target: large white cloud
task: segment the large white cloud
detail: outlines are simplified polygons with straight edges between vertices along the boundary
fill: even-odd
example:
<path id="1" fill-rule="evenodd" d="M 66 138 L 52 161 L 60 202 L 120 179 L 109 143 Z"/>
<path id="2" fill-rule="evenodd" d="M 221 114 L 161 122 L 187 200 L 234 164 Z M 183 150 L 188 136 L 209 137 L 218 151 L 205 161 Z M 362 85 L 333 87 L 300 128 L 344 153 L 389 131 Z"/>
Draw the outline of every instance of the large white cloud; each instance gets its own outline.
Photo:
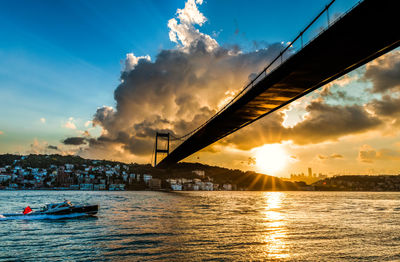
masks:
<path id="1" fill-rule="evenodd" d="M 205 16 L 198 10 L 197 4 L 201 5 L 203 1 L 188 0 L 185 4 L 185 8 L 177 10 L 177 18 L 173 18 L 168 21 L 168 26 L 170 30 L 169 37 L 171 41 L 177 43 L 180 48 L 185 51 L 188 51 L 189 48 L 194 45 L 199 41 L 203 42 L 207 51 L 212 51 L 218 47 L 217 41 L 210 36 L 206 34 L 200 32 L 195 26 L 196 25 L 202 26 L 207 20 Z"/>

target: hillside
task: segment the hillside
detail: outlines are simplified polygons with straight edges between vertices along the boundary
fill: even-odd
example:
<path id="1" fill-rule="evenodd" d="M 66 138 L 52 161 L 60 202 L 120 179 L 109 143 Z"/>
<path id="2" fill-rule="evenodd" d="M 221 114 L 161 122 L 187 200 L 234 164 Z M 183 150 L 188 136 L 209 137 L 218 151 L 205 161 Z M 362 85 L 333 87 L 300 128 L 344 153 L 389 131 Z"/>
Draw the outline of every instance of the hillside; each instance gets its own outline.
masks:
<path id="1" fill-rule="evenodd" d="M 235 185 L 237 189 L 242 190 L 300 190 L 304 185 L 304 183 L 300 183 L 284 181 L 276 177 L 270 176 L 249 171 L 245 172 L 237 169 L 234 170 L 216 166 L 211 166 L 198 163 L 179 163 L 171 168 L 165 169 L 154 168 L 149 164 L 139 164 L 135 163 L 127 164 L 119 162 L 103 160 L 95 160 L 85 159 L 78 156 L 64 156 L 56 154 L 50 155 L 37 155 L 33 154 L 25 156 L 14 155 L 8 154 L 0 155 L 0 167 L 10 166 L 13 167 L 17 165 L 23 168 L 34 168 L 49 169 L 55 166 L 63 166 L 66 164 L 73 164 L 75 170 L 82 170 L 89 166 L 127 166 L 129 173 L 142 174 L 150 174 L 155 178 L 159 178 L 163 180 L 170 178 L 184 178 L 191 179 L 198 178 L 202 180 L 209 180 L 219 184 L 230 184 Z M 204 171 L 205 176 L 203 177 L 191 172 L 195 170 L 199 170 Z"/>

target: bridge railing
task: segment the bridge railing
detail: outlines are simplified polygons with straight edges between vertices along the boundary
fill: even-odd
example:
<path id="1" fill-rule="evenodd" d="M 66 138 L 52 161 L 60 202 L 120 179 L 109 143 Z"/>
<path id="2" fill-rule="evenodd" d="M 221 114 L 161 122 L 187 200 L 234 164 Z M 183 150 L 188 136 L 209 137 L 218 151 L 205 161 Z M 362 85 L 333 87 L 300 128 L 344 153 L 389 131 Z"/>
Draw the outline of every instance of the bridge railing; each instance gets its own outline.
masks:
<path id="1" fill-rule="evenodd" d="M 359 0 L 344 12 L 339 15 L 330 13 L 332 6 L 338 0 L 331 0 L 315 18 L 291 41 L 285 45 L 282 41 L 282 51 L 254 78 L 231 100 L 214 115 L 208 120 L 200 126 L 183 136 L 179 137 L 173 136 L 171 140 L 174 141 L 187 139 L 193 134 L 206 125 L 227 109 L 228 107 L 239 99 L 250 90 L 260 81 L 273 72 L 278 68 L 294 54 L 298 52 L 308 45 L 314 40 L 344 16 L 351 11 L 364 0 Z M 317 32 L 314 36 L 312 31 L 315 30 L 314 25 L 318 25 Z M 307 34 L 312 35 L 307 41 Z M 322 21 L 324 18 L 325 22 Z M 296 44 L 298 44 L 297 49 Z M 346 0 L 347 2 L 351 1 Z M 319 22 L 323 23 L 318 24 Z"/>

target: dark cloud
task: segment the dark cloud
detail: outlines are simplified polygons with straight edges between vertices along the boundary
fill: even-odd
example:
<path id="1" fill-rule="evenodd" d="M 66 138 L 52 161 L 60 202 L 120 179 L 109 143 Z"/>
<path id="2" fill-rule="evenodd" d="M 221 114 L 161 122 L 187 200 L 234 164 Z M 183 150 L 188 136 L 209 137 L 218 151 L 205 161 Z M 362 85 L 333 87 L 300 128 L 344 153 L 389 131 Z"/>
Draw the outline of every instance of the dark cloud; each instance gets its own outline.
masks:
<path id="1" fill-rule="evenodd" d="M 368 108 L 370 109 L 376 114 L 380 116 L 387 116 L 389 117 L 398 116 L 400 112 L 400 98 L 387 95 L 384 95 L 381 100 L 375 99 L 368 103 Z"/>
<path id="2" fill-rule="evenodd" d="M 336 159 L 340 159 L 343 158 L 343 155 L 339 154 L 334 154 L 330 155 L 330 158 Z"/>
<path id="3" fill-rule="evenodd" d="M 362 98 L 349 95 L 348 92 L 347 92 L 343 90 L 337 90 L 333 91 L 328 88 L 324 88 L 320 94 L 323 97 L 328 98 L 328 96 L 330 100 L 334 100 L 344 102 L 356 103 L 360 103 Z"/>
<path id="4" fill-rule="evenodd" d="M 81 145 L 86 144 L 85 138 L 83 137 L 69 137 L 62 141 L 63 144 L 68 145 Z"/>
<path id="5" fill-rule="evenodd" d="M 85 130 L 82 135 L 85 137 L 89 138 L 90 137 L 91 137 L 90 133 L 86 130 Z"/>
<path id="6" fill-rule="evenodd" d="M 281 112 L 276 112 L 228 137 L 221 143 L 226 143 L 231 144 L 243 150 L 248 150 L 266 143 L 279 143 L 283 141 L 291 140 L 296 144 L 302 145 L 307 144 L 314 144 L 330 140 L 336 140 L 340 137 L 346 135 L 362 133 L 378 127 L 383 123 L 380 119 L 368 113 L 363 106 L 355 105 L 348 106 L 346 105 L 331 105 L 327 104 L 322 100 L 311 102 L 306 108 L 308 114 L 305 120 L 290 128 L 285 128 L 282 124 L 284 120 L 284 114 Z"/>
<path id="7" fill-rule="evenodd" d="M 394 51 L 383 56 L 370 63 L 366 66 L 366 70 L 364 75 L 364 79 L 372 82 L 373 84 L 372 93 L 384 93 L 388 91 L 400 91 L 400 51 Z"/>
<path id="8" fill-rule="evenodd" d="M 56 146 L 50 145 L 49 144 L 47 148 L 53 150 L 58 150 L 58 147 Z"/>
<path id="9" fill-rule="evenodd" d="M 362 150 L 360 151 L 358 156 L 360 161 L 366 163 L 372 163 L 376 158 L 376 151 L 374 150 Z"/>
<path id="10" fill-rule="evenodd" d="M 372 163 L 377 160 L 393 160 L 397 161 L 400 160 L 400 151 L 386 148 L 378 150 L 375 149 L 367 145 L 365 145 L 360 149 L 358 157 L 359 161 L 366 163 Z"/>
<path id="11" fill-rule="evenodd" d="M 343 155 L 339 154 L 332 154 L 328 156 L 322 155 L 320 154 L 316 157 L 319 157 L 317 158 L 321 160 L 336 159 L 342 159 L 343 157 Z"/>
<path id="12" fill-rule="evenodd" d="M 335 140 L 340 137 L 345 135 L 361 133 L 377 127 L 382 123 L 381 120 L 376 117 L 371 115 L 365 110 L 363 106 L 357 105 L 344 106 L 340 105 L 328 105 L 321 101 L 313 101 L 306 109 L 309 113 L 305 121 L 299 123 L 290 130 L 290 138 L 298 144 L 318 143 L 328 140 Z"/>

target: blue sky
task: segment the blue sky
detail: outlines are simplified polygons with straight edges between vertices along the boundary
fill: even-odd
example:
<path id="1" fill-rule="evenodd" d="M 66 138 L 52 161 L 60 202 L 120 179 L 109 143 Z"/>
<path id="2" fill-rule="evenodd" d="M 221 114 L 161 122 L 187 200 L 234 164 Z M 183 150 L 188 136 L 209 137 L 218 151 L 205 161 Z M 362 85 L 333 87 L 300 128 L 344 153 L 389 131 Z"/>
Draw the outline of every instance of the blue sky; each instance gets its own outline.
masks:
<path id="1" fill-rule="evenodd" d="M 88 129 L 96 109 L 105 106 L 115 107 L 114 91 L 120 83 L 120 77 L 126 55 L 133 52 L 137 57 L 149 55 L 154 63 L 158 54 L 163 50 L 177 49 L 176 44 L 171 41 L 169 35 L 168 20 L 177 17 L 176 11 L 185 7 L 185 0 L 153 1 L 111 1 L 99 0 L 95 1 L 69 0 L 49 1 L 10 1 L 1 1 L 0 8 L 0 91 L 2 100 L 0 104 L 0 153 L 27 153 L 31 148 L 31 144 L 53 145 L 60 146 L 62 140 L 68 137 L 81 136 L 83 131 Z M 237 45 L 245 52 L 251 52 L 271 44 L 291 41 L 322 9 L 330 1 L 324 0 L 288 1 L 257 0 L 251 1 L 206 0 L 197 6 L 198 10 L 208 19 L 202 26 L 194 24 L 195 28 L 216 40 L 220 46 L 228 48 Z M 330 20 L 355 4 L 356 0 L 337 0 L 330 10 Z M 310 31 L 312 36 L 318 33 L 319 27 L 327 23 L 324 16 Z M 353 83 L 354 90 L 360 90 L 371 84 Z M 100 136 L 101 128 L 91 129 L 91 136 Z M 360 145 L 354 145 L 355 153 Z M 367 102 L 372 97 L 367 97 L 363 103 Z M 305 112 L 303 107 L 297 112 Z"/>

